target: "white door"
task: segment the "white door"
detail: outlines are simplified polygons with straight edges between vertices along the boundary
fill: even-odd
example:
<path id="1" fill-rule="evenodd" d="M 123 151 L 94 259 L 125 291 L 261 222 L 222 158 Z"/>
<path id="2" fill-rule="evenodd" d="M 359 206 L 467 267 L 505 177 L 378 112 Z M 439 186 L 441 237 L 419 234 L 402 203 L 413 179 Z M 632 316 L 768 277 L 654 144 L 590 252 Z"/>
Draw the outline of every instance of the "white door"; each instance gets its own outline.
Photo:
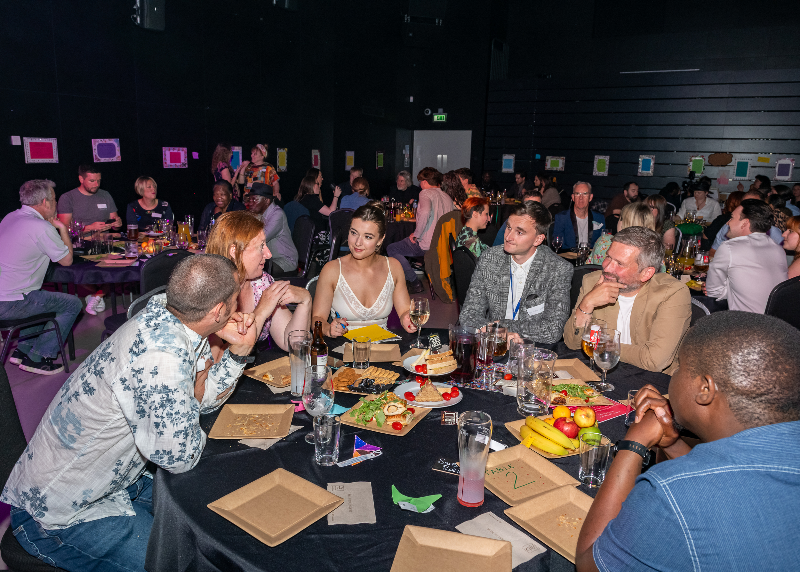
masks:
<path id="1" fill-rule="evenodd" d="M 471 130 L 414 130 L 413 157 L 413 167 L 412 176 L 415 180 L 417 172 L 426 167 L 434 167 L 443 173 L 460 168 L 470 166 L 471 146 Z"/>

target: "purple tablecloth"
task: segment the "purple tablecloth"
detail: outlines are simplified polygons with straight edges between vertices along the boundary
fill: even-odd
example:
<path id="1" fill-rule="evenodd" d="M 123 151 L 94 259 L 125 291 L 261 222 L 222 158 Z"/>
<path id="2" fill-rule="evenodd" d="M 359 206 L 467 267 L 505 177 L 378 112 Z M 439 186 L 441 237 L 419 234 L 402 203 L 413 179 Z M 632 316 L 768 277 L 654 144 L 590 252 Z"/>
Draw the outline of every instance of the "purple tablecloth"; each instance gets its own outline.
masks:
<path id="1" fill-rule="evenodd" d="M 98 267 L 97 262 L 82 262 L 68 266 L 57 265 L 46 278 L 48 282 L 79 284 L 103 284 L 133 282 L 139 284 L 142 260 L 137 266 L 112 267 Z"/>

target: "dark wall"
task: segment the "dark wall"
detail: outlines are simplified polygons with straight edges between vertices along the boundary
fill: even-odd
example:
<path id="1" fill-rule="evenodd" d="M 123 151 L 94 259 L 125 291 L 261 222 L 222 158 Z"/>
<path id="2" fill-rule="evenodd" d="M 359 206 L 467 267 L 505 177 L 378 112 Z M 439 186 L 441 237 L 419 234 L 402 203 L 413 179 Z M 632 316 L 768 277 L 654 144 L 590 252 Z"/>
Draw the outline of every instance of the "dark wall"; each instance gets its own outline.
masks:
<path id="1" fill-rule="evenodd" d="M 485 168 L 499 171 L 502 153 L 516 153 L 517 165 L 534 173 L 543 168 L 546 155 L 566 157 L 564 173 L 555 173 L 561 186 L 569 188 L 578 179 L 592 182 L 596 197 L 608 197 L 620 191 L 624 182 L 635 180 L 645 192 L 654 192 L 668 182 L 686 179 L 689 156 L 722 152 L 750 154 L 755 158 L 750 176 L 761 173 L 773 177 L 776 159 L 793 156 L 800 163 L 800 49 L 796 40 L 798 14 L 795 3 L 772 3 L 769 10 L 754 2 L 689 4 L 682 2 L 660 5 L 623 1 L 565 2 L 546 10 L 512 0 L 508 30 L 511 79 L 490 83 L 485 154 Z M 655 177 L 636 177 L 639 155 L 656 155 Z M 592 176 L 594 155 L 610 156 L 609 177 Z M 628 74 L 619 72 L 700 69 L 690 72 Z M 724 168 L 707 167 L 705 174 L 715 179 Z M 737 182 L 719 188 L 724 193 L 734 189 Z M 510 182 L 512 175 L 500 175 L 501 181 Z"/>
<path id="2" fill-rule="evenodd" d="M 99 164 L 103 172 L 102 187 L 112 193 L 120 209 L 136 198 L 132 185 L 139 175 L 152 176 L 157 182 L 160 197 L 171 202 L 177 215 L 199 212 L 210 199 L 210 159 L 214 146 L 222 140 L 244 147 L 246 159 L 255 142 L 270 145 L 268 161 L 275 163 L 275 148 L 288 148 L 288 171 L 280 174 L 283 197 L 292 197 L 311 162 L 311 149 L 320 149 L 325 182 L 324 197 L 329 201 L 328 183 L 346 181 L 345 151 L 353 150 L 377 196 L 389 188 L 401 166 L 395 164 L 397 131 L 435 128 L 423 109 L 444 107 L 450 116 L 445 129 L 473 129 L 473 169 L 481 166 L 490 33 L 479 22 L 491 13 L 492 0 L 467 0 L 447 5 L 442 26 L 405 22 L 408 2 L 299 0 L 299 10 L 280 10 L 264 0 L 166 0 L 166 31 L 145 31 L 131 23 L 131 2 L 36 0 L 4 3 L 0 31 L 0 160 L 6 175 L 0 189 L 0 216 L 18 207 L 18 187 L 29 178 L 50 178 L 56 182 L 58 195 L 77 186 L 77 166 L 92 161 L 91 138 L 120 138 L 122 162 Z M 59 164 L 25 164 L 23 147 L 9 145 L 11 135 L 58 138 Z M 163 146 L 188 147 L 189 169 L 163 169 Z M 385 169 L 375 169 L 375 151 L 385 151 Z"/>

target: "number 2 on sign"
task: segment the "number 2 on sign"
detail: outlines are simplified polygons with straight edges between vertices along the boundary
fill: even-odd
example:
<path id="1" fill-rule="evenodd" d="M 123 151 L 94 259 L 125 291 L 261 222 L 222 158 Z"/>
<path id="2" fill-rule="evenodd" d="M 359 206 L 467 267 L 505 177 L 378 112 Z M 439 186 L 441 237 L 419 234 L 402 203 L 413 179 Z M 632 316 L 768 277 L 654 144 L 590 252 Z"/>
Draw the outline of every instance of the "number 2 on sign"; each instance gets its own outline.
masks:
<path id="1" fill-rule="evenodd" d="M 515 478 L 514 481 L 513 489 L 518 489 L 533 483 L 535 482 L 535 479 L 534 479 L 527 483 L 519 485 L 518 487 L 517 483 L 518 479 L 518 475 L 514 472 L 508 472 L 507 475 L 510 475 L 509 476 L 513 474 Z"/>

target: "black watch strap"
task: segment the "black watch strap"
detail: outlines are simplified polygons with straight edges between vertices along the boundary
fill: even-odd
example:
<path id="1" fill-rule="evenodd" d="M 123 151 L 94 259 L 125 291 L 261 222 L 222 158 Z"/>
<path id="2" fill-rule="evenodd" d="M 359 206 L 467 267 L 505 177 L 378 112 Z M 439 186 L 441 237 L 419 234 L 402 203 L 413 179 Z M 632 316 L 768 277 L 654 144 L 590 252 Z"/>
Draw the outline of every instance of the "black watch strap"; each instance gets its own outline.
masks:
<path id="1" fill-rule="evenodd" d="M 621 440 L 617 442 L 616 447 L 617 452 L 620 451 L 631 451 L 640 455 L 643 459 L 647 457 L 648 452 L 648 448 L 640 443 L 634 441 L 626 440 Z"/>
<path id="2" fill-rule="evenodd" d="M 255 356 L 242 356 L 229 352 L 230 357 L 236 362 L 240 364 L 247 364 L 255 362 Z"/>

